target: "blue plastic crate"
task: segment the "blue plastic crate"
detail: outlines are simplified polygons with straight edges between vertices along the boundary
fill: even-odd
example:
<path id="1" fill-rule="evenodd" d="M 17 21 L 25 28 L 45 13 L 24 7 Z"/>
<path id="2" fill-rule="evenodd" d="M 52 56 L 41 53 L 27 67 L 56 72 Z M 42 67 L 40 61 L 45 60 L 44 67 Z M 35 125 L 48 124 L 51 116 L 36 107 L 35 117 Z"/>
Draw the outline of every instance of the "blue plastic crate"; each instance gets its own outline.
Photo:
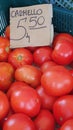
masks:
<path id="1" fill-rule="evenodd" d="M 67 32 L 73 35 L 73 10 L 65 9 L 68 8 L 73 9 L 73 2 L 72 2 L 73 0 L 21 0 L 23 1 L 17 0 L 0 0 L 0 35 L 3 35 L 4 34 L 4 30 L 9 23 L 9 7 L 24 6 L 32 5 L 36 4 L 40 4 L 51 3 L 54 5 L 53 8 L 53 15 L 54 13 L 53 17 L 53 20 L 54 28 L 56 32 Z"/>
<path id="2" fill-rule="evenodd" d="M 62 7 L 66 9 L 73 10 L 73 0 L 50 0 L 50 3 L 54 4 L 60 7 Z"/>
<path id="3" fill-rule="evenodd" d="M 0 0 L 0 36 L 3 35 L 4 35 L 4 31 L 6 27 L 9 23 L 9 8 L 12 7 L 19 7 L 33 5 L 40 4 L 44 4 L 50 2 L 47 0 Z"/>
<path id="4" fill-rule="evenodd" d="M 73 0 L 51 0 L 48 2 L 53 4 L 53 18 L 54 30 L 57 32 L 64 32 L 69 33 L 73 35 L 73 9 L 72 11 L 73 7 L 73 1 L 72 3 Z M 68 7 L 69 4 L 69 9 Z"/>

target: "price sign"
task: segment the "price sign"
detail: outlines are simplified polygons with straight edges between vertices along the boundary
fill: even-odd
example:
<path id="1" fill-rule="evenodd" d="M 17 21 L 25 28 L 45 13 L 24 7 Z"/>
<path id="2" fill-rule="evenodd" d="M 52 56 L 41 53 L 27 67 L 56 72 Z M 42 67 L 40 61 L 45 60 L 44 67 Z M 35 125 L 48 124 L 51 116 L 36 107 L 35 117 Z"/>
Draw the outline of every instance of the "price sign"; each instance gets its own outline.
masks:
<path id="1" fill-rule="evenodd" d="M 13 48 L 23 47 L 32 46 L 40 46 L 49 45 L 51 42 L 53 38 L 53 28 L 51 22 L 52 24 L 52 5 L 50 4 L 44 4 L 40 5 L 37 5 L 25 7 L 11 8 L 10 9 L 10 47 Z"/>

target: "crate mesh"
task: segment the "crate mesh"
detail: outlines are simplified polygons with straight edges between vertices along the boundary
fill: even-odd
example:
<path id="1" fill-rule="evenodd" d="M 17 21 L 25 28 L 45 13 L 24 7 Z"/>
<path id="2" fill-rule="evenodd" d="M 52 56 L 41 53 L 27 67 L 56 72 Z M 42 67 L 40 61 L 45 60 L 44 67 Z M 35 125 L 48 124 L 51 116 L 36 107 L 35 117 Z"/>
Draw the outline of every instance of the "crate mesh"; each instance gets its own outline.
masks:
<path id="1" fill-rule="evenodd" d="M 7 25 L 7 23 L 4 12 L 0 10 L 0 36 L 3 35 L 4 35 L 4 31 Z"/>
<path id="2" fill-rule="evenodd" d="M 50 0 L 50 3 L 55 4 L 60 7 L 61 7 L 71 10 L 69 9 L 73 10 L 73 0 Z"/>
<path id="3" fill-rule="evenodd" d="M 53 20 L 54 28 L 56 32 L 67 32 L 73 35 L 73 15 L 72 11 L 68 10 L 65 10 L 59 7 L 54 6 L 53 10 L 54 8 L 54 10 L 53 14 L 54 12 L 53 16 Z"/>

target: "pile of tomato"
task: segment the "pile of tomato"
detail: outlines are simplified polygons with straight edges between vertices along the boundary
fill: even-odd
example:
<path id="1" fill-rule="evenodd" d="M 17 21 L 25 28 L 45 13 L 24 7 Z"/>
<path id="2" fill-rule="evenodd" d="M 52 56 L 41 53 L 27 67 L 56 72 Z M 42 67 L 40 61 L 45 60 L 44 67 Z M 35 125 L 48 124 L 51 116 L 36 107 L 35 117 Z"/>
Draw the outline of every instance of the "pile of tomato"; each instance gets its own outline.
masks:
<path id="1" fill-rule="evenodd" d="M 10 48 L 10 27 L 8 26 L 5 31 L 5 36 L 0 36 L 0 126 L 1 130 L 73 130 L 73 36 L 69 34 L 65 33 L 62 33 L 55 35 L 52 44 L 47 46 L 31 47 L 16 48 L 14 49 Z"/>

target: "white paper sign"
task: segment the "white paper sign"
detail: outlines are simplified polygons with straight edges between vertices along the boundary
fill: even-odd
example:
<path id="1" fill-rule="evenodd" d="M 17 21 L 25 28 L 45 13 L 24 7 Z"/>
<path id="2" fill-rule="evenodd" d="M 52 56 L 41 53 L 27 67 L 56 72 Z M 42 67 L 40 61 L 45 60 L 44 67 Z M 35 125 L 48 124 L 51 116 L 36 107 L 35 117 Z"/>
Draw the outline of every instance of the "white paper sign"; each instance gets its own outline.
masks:
<path id="1" fill-rule="evenodd" d="M 52 16 L 53 18 L 52 11 L 52 5 L 50 4 L 44 4 L 40 5 L 37 5 L 25 7 L 11 8 L 10 9 L 10 47 L 13 48 L 23 47 L 32 46 L 40 46 L 49 45 L 51 42 L 53 38 L 53 34 L 52 27 L 51 22 L 52 24 Z"/>

